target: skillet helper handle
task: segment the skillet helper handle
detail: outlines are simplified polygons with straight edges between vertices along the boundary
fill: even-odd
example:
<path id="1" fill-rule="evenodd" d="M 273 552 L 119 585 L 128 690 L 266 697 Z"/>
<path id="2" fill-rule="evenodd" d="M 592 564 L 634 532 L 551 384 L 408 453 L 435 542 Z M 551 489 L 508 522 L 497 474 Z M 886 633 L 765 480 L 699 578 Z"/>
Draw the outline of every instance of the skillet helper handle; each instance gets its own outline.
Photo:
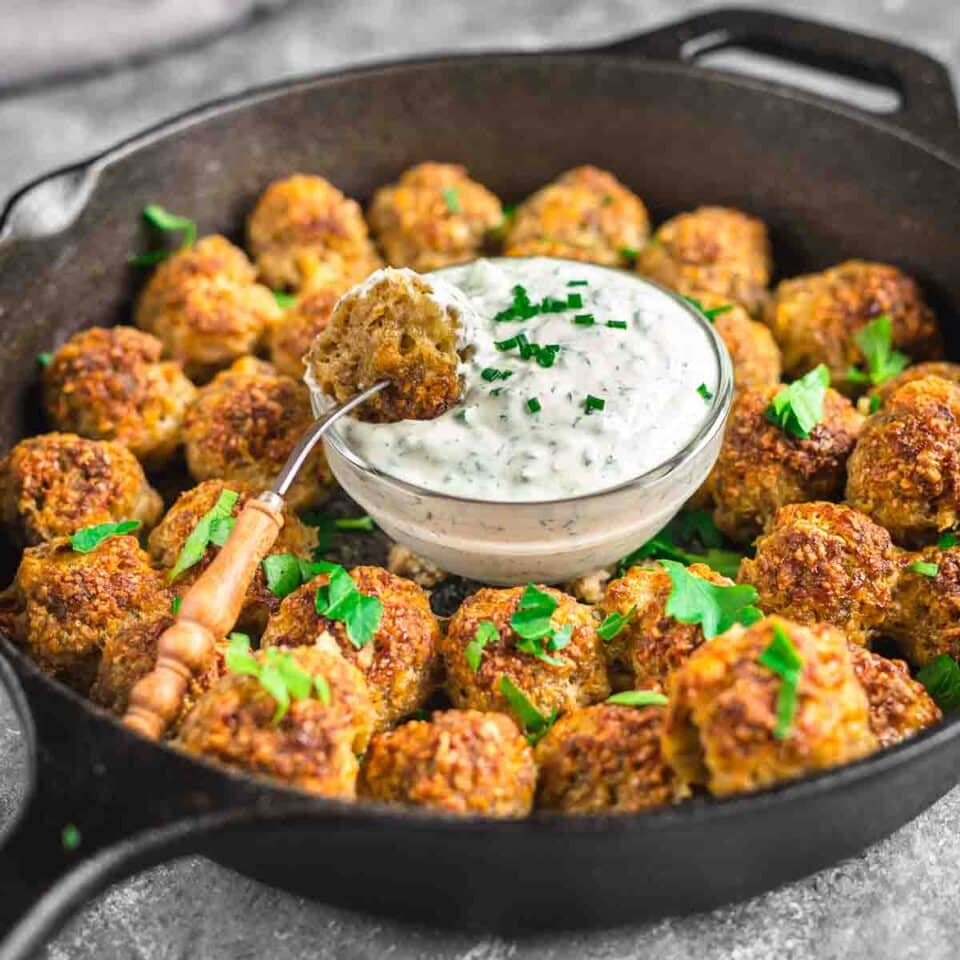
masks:
<path id="1" fill-rule="evenodd" d="M 178 714 L 191 676 L 203 671 L 213 656 L 215 645 L 236 623 L 247 590 L 261 562 L 275 542 L 283 525 L 282 500 L 277 494 L 266 492 L 248 502 L 240 513 L 227 541 L 210 565 L 184 595 L 175 622 L 159 637 L 156 667 L 133 687 L 123 724 L 148 739 L 158 739 Z"/>
<path id="2" fill-rule="evenodd" d="M 761 10 L 730 7 L 717 9 L 607 46 L 597 52 L 692 62 L 705 53 L 731 47 L 738 47 L 867 82 L 889 87 L 899 92 L 901 103 L 895 111 L 879 114 L 845 105 L 846 109 L 890 123 L 956 156 L 960 154 L 957 104 L 947 68 L 936 59 L 910 47 L 820 23 Z"/>

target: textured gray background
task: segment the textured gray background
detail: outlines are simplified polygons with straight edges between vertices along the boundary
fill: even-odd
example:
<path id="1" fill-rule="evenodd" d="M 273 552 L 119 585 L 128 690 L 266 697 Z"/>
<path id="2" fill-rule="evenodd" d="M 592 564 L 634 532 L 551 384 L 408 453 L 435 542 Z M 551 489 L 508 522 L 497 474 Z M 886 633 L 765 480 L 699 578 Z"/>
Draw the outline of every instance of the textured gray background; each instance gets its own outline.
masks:
<path id="1" fill-rule="evenodd" d="M 474 960 L 611 960 L 634 957 L 757 960 L 761 958 L 947 958 L 960 954 L 960 915 L 957 910 L 960 864 L 960 788 L 914 822 L 861 857 L 748 903 L 693 918 L 587 935 L 538 938 L 521 942 L 440 934 L 327 907 L 279 893 L 196 857 L 140 874 L 90 906 L 46 952 L 46 958 L 114 958 L 239 960 L 246 957 L 299 958 Z M 439 50 L 528 49 L 600 43 L 712 5 L 681 0 L 472 0 L 446 3 L 404 0 L 330 0 L 295 4 L 275 17 L 188 51 L 65 84 L 53 84 L 0 99 L 0 197 L 44 169 L 82 157 L 194 103 L 266 82 L 346 64 Z M 957 67 L 960 63 L 960 5 L 953 0 L 771 0 L 766 5 L 909 41 Z M 19 744 L 15 721 L 5 704 L 0 710 L 0 815 L 8 814 L 18 793 Z"/>

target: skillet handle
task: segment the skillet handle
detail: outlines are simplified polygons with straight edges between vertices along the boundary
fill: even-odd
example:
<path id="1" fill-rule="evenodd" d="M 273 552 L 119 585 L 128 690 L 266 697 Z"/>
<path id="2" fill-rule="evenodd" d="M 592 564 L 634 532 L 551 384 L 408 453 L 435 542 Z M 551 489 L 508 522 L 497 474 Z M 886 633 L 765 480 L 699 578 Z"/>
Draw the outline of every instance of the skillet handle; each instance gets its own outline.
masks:
<path id="1" fill-rule="evenodd" d="M 847 77 L 895 89 L 900 96 L 900 106 L 892 112 L 880 114 L 863 109 L 843 106 L 860 114 L 894 124 L 906 132 L 943 149 L 954 156 L 960 156 L 960 135 L 956 100 L 947 68 L 935 59 L 912 48 L 821 23 L 754 9 L 720 8 L 605 47 L 595 52 L 641 56 L 657 59 L 693 62 L 702 54 L 735 46 Z"/>

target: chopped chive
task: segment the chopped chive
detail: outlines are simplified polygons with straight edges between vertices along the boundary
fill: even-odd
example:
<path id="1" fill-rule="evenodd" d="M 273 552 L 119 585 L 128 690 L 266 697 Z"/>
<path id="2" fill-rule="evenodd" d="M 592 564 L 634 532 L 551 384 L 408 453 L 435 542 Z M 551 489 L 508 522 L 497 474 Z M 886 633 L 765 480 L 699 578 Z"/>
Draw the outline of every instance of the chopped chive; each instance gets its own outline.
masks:
<path id="1" fill-rule="evenodd" d="M 620 329 L 627 329 L 628 325 L 626 321 L 611 320 L 606 322 L 605 326 L 609 328 Z"/>
<path id="2" fill-rule="evenodd" d="M 582 297 L 578 292 L 568 294 L 566 303 L 568 308 L 581 308 L 583 305 Z"/>
<path id="3" fill-rule="evenodd" d="M 538 398 L 532 397 L 527 400 L 526 403 L 527 410 L 531 413 L 537 413 L 541 411 L 542 407 Z"/>
<path id="4" fill-rule="evenodd" d="M 710 391 L 704 383 L 701 383 L 697 388 L 697 392 L 704 400 L 708 402 L 713 399 L 714 394 Z"/>
<path id="5" fill-rule="evenodd" d="M 503 391 L 503 387 L 498 387 L 490 390 L 490 396 L 499 397 Z"/>
<path id="6" fill-rule="evenodd" d="M 588 394 L 585 399 L 584 408 L 586 413 L 589 414 L 595 411 L 602 411 L 605 407 L 605 400 Z"/>
<path id="7" fill-rule="evenodd" d="M 618 252 L 619 256 L 630 265 L 634 265 L 639 255 L 639 249 L 627 246 L 622 248 Z"/>
<path id="8" fill-rule="evenodd" d="M 595 317 L 591 314 L 579 314 L 574 317 L 574 323 L 578 325 L 590 326 L 595 324 Z"/>
<path id="9" fill-rule="evenodd" d="M 501 341 L 495 341 L 494 346 L 501 351 L 507 351 L 519 345 L 520 342 L 517 335 Z"/>
<path id="10" fill-rule="evenodd" d="M 502 370 L 495 368 L 486 368 L 481 371 L 481 377 L 484 381 L 491 382 L 498 380 L 505 380 L 512 376 L 512 371 Z"/>
<path id="11" fill-rule="evenodd" d="M 575 280 L 573 281 L 568 281 L 567 284 L 568 287 L 577 286 L 587 286 L 589 281 L 583 280 Z"/>

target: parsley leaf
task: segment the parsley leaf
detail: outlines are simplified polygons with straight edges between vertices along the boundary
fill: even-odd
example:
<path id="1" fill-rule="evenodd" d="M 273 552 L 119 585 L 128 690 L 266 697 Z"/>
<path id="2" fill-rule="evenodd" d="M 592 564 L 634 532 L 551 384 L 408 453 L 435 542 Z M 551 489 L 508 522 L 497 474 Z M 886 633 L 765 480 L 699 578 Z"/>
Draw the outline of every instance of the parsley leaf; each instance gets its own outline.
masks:
<path id="1" fill-rule="evenodd" d="M 291 553 L 269 555 L 263 559 L 261 564 L 266 577 L 268 589 L 278 598 L 284 598 L 298 588 L 303 583 L 300 559 Z"/>
<path id="2" fill-rule="evenodd" d="M 942 549 L 948 549 L 957 545 L 960 541 L 956 533 L 952 532 L 946 532 L 941 535 L 937 542 L 937 546 Z"/>
<path id="3" fill-rule="evenodd" d="M 611 695 L 605 702 L 611 704 L 635 707 L 654 705 L 662 706 L 668 703 L 667 697 L 659 692 L 651 690 L 628 690 Z"/>
<path id="4" fill-rule="evenodd" d="M 622 614 L 615 612 L 608 614 L 596 630 L 603 641 L 608 642 L 617 636 L 635 615 L 638 606 L 633 605 L 626 614 Z"/>
<path id="5" fill-rule="evenodd" d="M 273 291 L 273 295 L 277 306 L 283 309 L 288 309 L 296 303 L 297 298 L 296 294 L 280 291 Z"/>
<path id="6" fill-rule="evenodd" d="M 802 673 L 803 661 L 788 634 L 780 624 L 773 623 L 773 639 L 757 659 L 782 679 L 777 698 L 777 720 L 773 735 L 775 739 L 784 739 L 788 736 L 796 713 L 798 685 Z"/>
<path id="7" fill-rule="evenodd" d="M 149 204 L 143 208 L 142 217 L 151 226 L 163 232 L 182 232 L 182 241 L 179 249 L 184 249 L 193 245 L 197 236 L 197 225 L 193 220 L 172 213 L 157 204 Z M 154 264 L 168 258 L 174 250 L 159 250 L 146 252 L 132 258 L 131 263 L 137 266 L 144 266 Z"/>
<path id="8" fill-rule="evenodd" d="M 475 673 L 479 670 L 484 650 L 487 645 L 499 637 L 499 632 L 495 624 L 487 620 L 479 622 L 474 638 L 467 645 L 464 652 L 465 660 Z"/>
<path id="9" fill-rule="evenodd" d="M 236 520 L 233 516 L 228 517 L 219 517 L 213 520 L 210 527 L 210 543 L 220 547 L 224 546 L 234 527 Z"/>
<path id="10" fill-rule="evenodd" d="M 936 577 L 939 572 L 939 565 L 935 563 L 927 561 L 917 560 L 907 566 L 907 571 L 930 578 Z"/>
<path id="11" fill-rule="evenodd" d="M 519 638 L 516 647 L 519 651 L 536 657 L 553 666 L 561 665 L 562 661 L 552 656 L 547 652 L 560 649 L 568 644 L 573 632 L 573 625 L 566 625 L 558 629 L 553 626 L 551 619 L 558 606 L 558 601 L 551 595 L 541 590 L 532 584 L 528 583 L 510 620 L 510 626 Z"/>
<path id="12" fill-rule="evenodd" d="M 445 188 L 442 192 L 443 199 L 446 206 L 450 212 L 455 214 L 461 212 L 461 207 L 457 190 L 454 188 Z"/>
<path id="13" fill-rule="evenodd" d="M 945 711 L 952 710 L 960 707 L 960 667 L 954 658 L 946 654 L 942 654 L 916 672 L 916 678 L 925 688 L 938 707 Z"/>
<path id="14" fill-rule="evenodd" d="M 529 744 L 534 745 L 545 736 L 556 721 L 558 711 L 554 709 L 548 717 L 542 715 L 522 691 L 512 682 L 508 676 L 502 675 L 499 684 L 499 689 L 519 721 Z"/>
<path id="15" fill-rule="evenodd" d="M 692 297 L 682 295 L 684 299 L 697 309 L 706 319 L 712 323 L 719 316 L 733 309 L 734 305 L 732 303 L 728 304 L 723 304 L 713 308 L 706 308 L 702 302 Z"/>
<path id="16" fill-rule="evenodd" d="M 757 590 L 749 584 L 726 586 L 716 585 L 691 573 L 680 563 L 669 560 L 660 560 L 671 579 L 673 586 L 666 605 L 666 613 L 681 622 L 701 624 L 704 636 L 708 639 L 724 632 L 736 624 L 748 625 L 763 617 L 763 613 L 754 605 L 758 598 Z"/>
<path id="17" fill-rule="evenodd" d="M 207 547 L 212 542 L 212 530 L 215 522 L 230 518 L 239 498 L 239 493 L 227 489 L 223 489 L 212 509 L 201 517 L 185 542 L 172 569 L 168 572 L 168 580 L 172 582 L 188 569 L 200 561 Z"/>
<path id="18" fill-rule="evenodd" d="M 824 402 L 826 391 L 830 383 L 829 371 L 825 364 L 821 364 L 779 391 L 765 411 L 765 418 L 786 432 L 802 439 L 807 439 L 814 428 L 823 419 Z"/>
<path id="19" fill-rule="evenodd" d="M 902 353 L 892 349 L 892 322 L 889 315 L 882 314 L 860 329 L 854 336 L 854 341 L 863 353 L 867 368 L 866 373 L 853 366 L 847 371 L 847 379 L 856 383 L 869 383 L 875 386 L 888 380 L 902 372 L 909 363 L 909 357 Z"/>
<path id="20" fill-rule="evenodd" d="M 92 551 L 109 537 L 131 533 L 140 527 L 140 521 L 131 520 L 119 522 L 107 522 L 80 529 L 73 534 L 69 538 L 73 551 L 81 553 L 87 553 Z"/>
<path id="21" fill-rule="evenodd" d="M 315 610 L 322 616 L 345 624 L 348 637 L 355 648 L 360 649 L 372 642 L 382 619 L 383 605 L 378 597 L 361 594 L 354 580 L 343 567 L 335 564 L 323 564 L 327 569 L 319 571 L 328 573 L 328 583 L 317 588 L 315 599 Z"/>

